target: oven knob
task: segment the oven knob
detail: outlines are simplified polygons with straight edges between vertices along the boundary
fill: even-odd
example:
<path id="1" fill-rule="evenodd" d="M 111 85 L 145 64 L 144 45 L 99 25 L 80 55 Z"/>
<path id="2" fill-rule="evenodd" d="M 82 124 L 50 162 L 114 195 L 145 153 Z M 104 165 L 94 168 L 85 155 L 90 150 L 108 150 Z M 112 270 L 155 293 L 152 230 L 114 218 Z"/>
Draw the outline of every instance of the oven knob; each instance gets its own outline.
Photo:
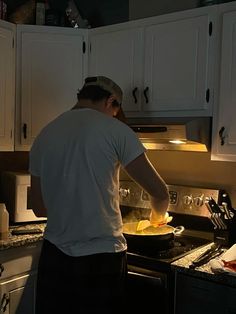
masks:
<path id="1" fill-rule="evenodd" d="M 190 196 L 187 195 L 183 197 L 184 201 L 185 206 L 186 205 L 189 205 L 193 203 L 193 199 L 192 195 Z"/>
<path id="2" fill-rule="evenodd" d="M 119 190 L 120 197 L 126 198 L 130 193 L 130 190 L 129 189 L 121 188 Z"/>
<path id="3" fill-rule="evenodd" d="M 195 197 L 194 200 L 194 204 L 198 207 L 202 206 L 204 203 L 203 196 L 198 196 L 200 197 Z"/>

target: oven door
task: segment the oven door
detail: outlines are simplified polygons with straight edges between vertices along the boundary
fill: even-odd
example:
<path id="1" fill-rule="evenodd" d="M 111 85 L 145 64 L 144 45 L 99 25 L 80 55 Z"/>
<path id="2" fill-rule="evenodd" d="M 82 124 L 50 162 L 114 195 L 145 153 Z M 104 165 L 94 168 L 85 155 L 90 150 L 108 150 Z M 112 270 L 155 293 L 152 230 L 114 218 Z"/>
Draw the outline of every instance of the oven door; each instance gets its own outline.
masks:
<path id="1" fill-rule="evenodd" d="M 167 274 L 154 271 L 134 266 L 128 265 L 128 276 L 127 285 L 126 304 L 129 309 L 133 311 L 130 312 L 138 314 L 141 313 L 155 312 L 165 314 L 169 313 L 168 295 Z"/>

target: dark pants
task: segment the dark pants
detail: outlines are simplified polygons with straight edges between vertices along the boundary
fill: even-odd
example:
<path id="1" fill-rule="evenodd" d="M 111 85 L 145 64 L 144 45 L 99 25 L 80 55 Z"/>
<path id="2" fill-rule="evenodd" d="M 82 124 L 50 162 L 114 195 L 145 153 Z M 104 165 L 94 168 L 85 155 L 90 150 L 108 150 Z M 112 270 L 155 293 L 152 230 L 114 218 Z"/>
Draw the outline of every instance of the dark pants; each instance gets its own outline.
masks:
<path id="1" fill-rule="evenodd" d="M 124 290 L 127 272 L 126 257 L 126 252 L 112 253 L 105 253 L 79 257 L 72 257 L 65 254 L 47 240 L 44 241 L 38 268 L 37 290 L 36 297 L 36 314 L 88 314 L 105 314 L 122 313 L 124 302 Z"/>

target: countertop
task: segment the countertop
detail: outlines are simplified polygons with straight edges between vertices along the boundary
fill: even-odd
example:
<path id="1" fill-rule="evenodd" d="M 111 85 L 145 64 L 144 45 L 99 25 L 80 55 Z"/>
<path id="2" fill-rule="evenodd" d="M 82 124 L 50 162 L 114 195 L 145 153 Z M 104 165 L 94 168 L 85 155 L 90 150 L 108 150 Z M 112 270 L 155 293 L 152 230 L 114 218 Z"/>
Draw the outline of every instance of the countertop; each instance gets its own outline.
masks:
<path id="1" fill-rule="evenodd" d="M 12 226 L 10 226 L 8 236 L 5 240 L 0 240 L 0 251 L 5 250 L 11 248 L 23 246 L 32 243 L 39 241 L 43 239 L 43 234 L 46 224 L 47 223 L 36 223 L 38 224 L 32 223 L 34 224 L 31 223 L 27 224 L 23 224 Z M 43 232 L 41 233 L 32 234 L 16 235 L 12 235 L 12 231 L 16 229 L 25 229 L 29 230 L 33 229 L 39 229 Z"/>
<path id="2" fill-rule="evenodd" d="M 195 259 L 201 254 L 207 250 L 214 242 L 206 245 L 179 259 L 171 264 L 172 270 L 207 280 L 213 281 L 222 284 L 230 285 L 231 286 L 236 287 L 236 276 L 225 274 L 214 274 L 211 269 L 209 263 L 194 269 L 189 268 L 189 266 L 192 262 Z M 43 234 L 46 224 L 46 223 L 31 223 L 27 224 L 13 226 L 9 227 L 9 234 L 8 238 L 4 240 L 0 240 L 0 251 L 29 244 L 34 243 L 43 239 Z M 12 230 L 21 228 L 30 230 L 31 229 L 41 229 L 42 233 L 33 234 L 17 235 L 12 235 Z"/>
<path id="3" fill-rule="evenodd" d="M 204 252 L 208 249 L 210 248 L 213 243 L 213 242 L 207 245 L 206 245 L 187 255 L 182 258 L 179 259 L 171 264 L 172 269 L 178 272 L 184 273 L 188 275 L 193 276 L 218 283 L 231 286 L 236 288 L 236 276 L 227 274 L 226 273 L 216 274 L 212 272 L 211 268 L 209 263 L 207 263 L 194 269 L 189 268 L 189 267 L 193 260 L 194 260 Z M 225 251 L 227 250 L 226 248 Z"/>

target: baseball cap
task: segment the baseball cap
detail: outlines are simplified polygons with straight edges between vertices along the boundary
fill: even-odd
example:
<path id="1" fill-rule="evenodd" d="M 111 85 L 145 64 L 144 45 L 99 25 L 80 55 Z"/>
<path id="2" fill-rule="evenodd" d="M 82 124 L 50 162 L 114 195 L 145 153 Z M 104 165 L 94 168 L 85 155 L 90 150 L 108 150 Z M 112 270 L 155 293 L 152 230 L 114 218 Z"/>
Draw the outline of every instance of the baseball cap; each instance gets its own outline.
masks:
<path id="1" fill-rule="evenodd" d="M 90 86 L 98 86 L 116 96 L 118 102 L 121 106 L 123 94 L 121 88 L 112 80 L 111 79 L 104 76 L 95 76 L 93 77 L 88 77 L 85 79 L 85 83 L 83 87 Z"/>

